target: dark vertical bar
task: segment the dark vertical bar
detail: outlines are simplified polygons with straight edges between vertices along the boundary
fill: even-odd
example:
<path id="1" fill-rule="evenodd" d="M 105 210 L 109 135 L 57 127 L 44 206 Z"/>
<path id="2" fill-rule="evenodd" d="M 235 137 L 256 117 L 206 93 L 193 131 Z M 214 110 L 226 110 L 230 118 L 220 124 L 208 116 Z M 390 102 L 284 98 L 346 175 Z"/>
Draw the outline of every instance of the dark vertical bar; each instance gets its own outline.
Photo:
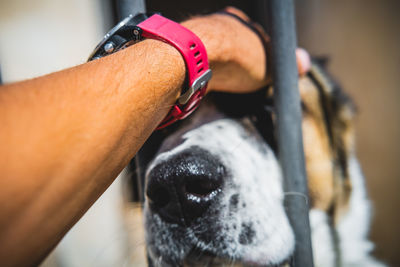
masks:
<path id="1" fill-rule="evenodd" d="M 125 18 L 131 14 L 142 13 L 146 12 L 146 7 L 145 0 L 117 0 L 117 6 L 116 4 L 118 20 L 120 20 L 119 21 Z"/>
<path id="2" fill-rule="evenodd" d="M 285 191 L 292 193 L 285 196 L 285 204 L 290 222 L 295 234 L 296 242 L 295 250 L 292 265 L 298 267 L 313 267 L 313 262 L 309 221 L 308 190 L 305 169 L 304 155 L 302 139 L 300 98 L 298 87 L 298 73 L 296 61 L 295 50 L 297 45 L 295 28 L 294 5 L 293 0 L 268 0 L 268 6 L 269 30 L 271 35 L 272 55 L 272 74 L 274 89 L 274 97 L 277 113 L 277 122 L 279 154 L 285 180 L 284 185 Z"/>

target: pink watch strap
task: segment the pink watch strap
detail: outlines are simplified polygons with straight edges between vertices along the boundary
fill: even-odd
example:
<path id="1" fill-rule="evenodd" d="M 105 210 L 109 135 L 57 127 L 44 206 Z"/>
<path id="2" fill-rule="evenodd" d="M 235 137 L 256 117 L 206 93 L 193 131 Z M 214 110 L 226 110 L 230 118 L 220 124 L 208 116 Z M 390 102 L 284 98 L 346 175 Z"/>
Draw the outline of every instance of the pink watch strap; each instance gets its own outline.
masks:
<path id="1" fill-rule="evenodd" d="M 209 68 L 208 59 L 205 47 L 199 38 L 189 30 L 177 23 L 161 16 L 156 14 L 137 25 L 137 26 L 142 29 L 142 36 L 146 38 L 157 39 L 161 40 L 175 47 L 182 55 L 185 61 L 189 86 L 189 88 L 183 91 L 177 102 L 157 129 L 163 128 L 180 119 L 187 117 L 198 105 L 201 99 L 204 95 L 206 91 L 208 81 L 211 77 L 211 71 Z"/>

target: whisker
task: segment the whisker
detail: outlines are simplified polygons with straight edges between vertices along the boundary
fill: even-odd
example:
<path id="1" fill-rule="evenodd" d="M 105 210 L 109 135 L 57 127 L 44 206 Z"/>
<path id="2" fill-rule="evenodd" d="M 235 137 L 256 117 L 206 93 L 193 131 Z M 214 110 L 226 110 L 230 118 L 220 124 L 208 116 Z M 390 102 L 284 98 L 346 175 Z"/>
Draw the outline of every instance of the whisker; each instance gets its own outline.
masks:
<path id="1" fill-rule="evenodd" d="M 243 140 L 241 140 L 237 143 L 235 147 L 234 146 L 230 152 L 231 153 L 232 153 L 244 142 L 244 138 Z"/>

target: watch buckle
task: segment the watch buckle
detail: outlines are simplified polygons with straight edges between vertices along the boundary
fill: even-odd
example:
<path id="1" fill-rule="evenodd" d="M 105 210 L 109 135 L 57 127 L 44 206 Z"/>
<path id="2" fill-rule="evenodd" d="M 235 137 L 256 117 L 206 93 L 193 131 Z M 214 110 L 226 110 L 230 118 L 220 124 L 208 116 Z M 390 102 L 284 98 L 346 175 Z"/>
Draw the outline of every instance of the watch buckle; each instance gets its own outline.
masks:
<path id="1" fill-rule="evenodd" d="M 190 99 L 195 92 L 203 88 L 211 78 L 212 74 L 212 70 L 208 69 L 200 76 L 195 80 L 187 91 L 188 92 L 186 92 L 178 98 L 178 103 L 181 105 L 187 104 Z"/>

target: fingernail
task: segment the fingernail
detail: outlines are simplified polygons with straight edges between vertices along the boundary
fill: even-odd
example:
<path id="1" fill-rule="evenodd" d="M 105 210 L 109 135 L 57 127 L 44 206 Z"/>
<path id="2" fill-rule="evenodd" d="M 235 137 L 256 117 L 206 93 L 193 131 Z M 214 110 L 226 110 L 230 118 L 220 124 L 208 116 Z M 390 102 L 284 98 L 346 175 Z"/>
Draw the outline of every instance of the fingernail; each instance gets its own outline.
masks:
<path id="1" fill-rule="evenodd" d="M 306 50 L 302 48 L 297 48 L 296 51 L 296 55 L 298 70 L 300 76 L 305 75 L 311 68 L 311 60 L 310 56 Z"/>

